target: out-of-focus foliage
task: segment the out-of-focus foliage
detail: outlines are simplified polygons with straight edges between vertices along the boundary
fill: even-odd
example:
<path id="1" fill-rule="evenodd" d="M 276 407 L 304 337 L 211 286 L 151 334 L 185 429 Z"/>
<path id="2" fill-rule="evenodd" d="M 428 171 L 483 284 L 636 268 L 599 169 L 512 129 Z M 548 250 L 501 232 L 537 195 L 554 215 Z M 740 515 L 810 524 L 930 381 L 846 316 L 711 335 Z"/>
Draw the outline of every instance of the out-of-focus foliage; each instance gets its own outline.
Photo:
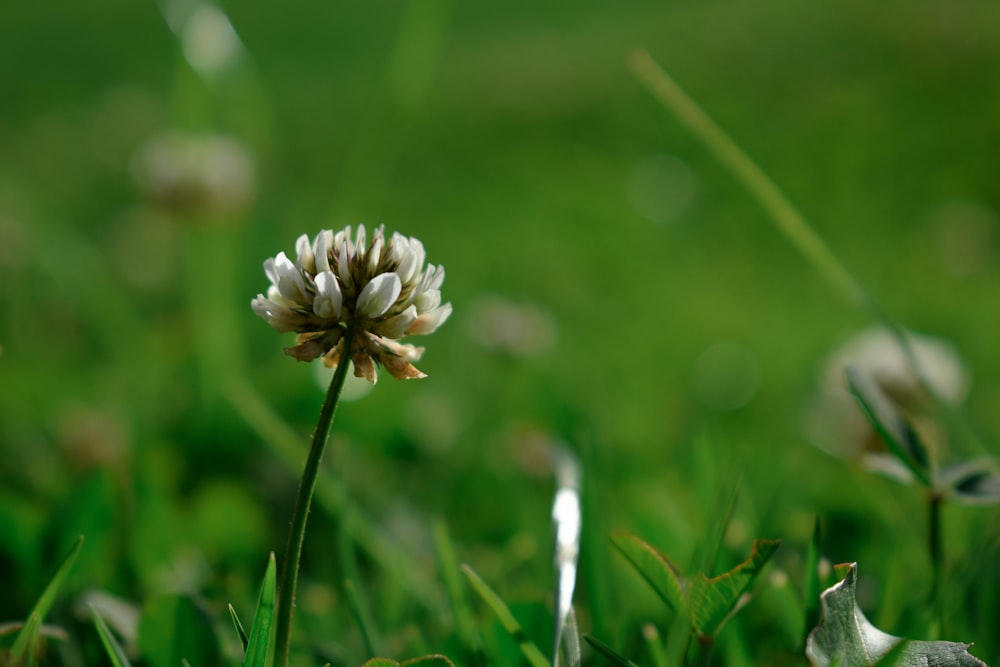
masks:
<path id="1" fill-rule="evenodd" d="M 1000 6 L 989 1 L 763 2 L 461 3 L 444 0 L 404 3 L 74 3 L 58 1 L 6 5 L 0 14 L 0 619 L 22 621 L 79 534 L 88 538 L 49 620 L 72 634 L 51 660 L 89 665 L 105 658 L 83 594 L 100 590 L 144 609 L 165 598 L 209 619 L 223 659 L 242 659 L 225 605 L 248 613 L 258 595 L 261 563 L 269 551 L 281 554 L 298 472 L 323 395 L 312 368 L 283 356 L 284 340 L 252 314 L 249 300 L 268 285 L 260 264 L 303 234 L 362 222 L 417 236 L 449 273 L 444 292 L 456 312 L 427 345 L 421 383 L 384 382 L 340 409 L 304 555 L 294 637 L 304 658 L 359 664 L 364 650 L 344 598 L 344 580 L 358 581 L 385 656 L 398 660 L 442 652 L 461 664 L 476 664 L 476 643 L 455 633 L 428 517 L 444 516 L 456 553 L 502 596 L 536 646 L 551 646 L 551 441 L 572 441 L 584 465 L 583 532 L 576 600 L 580 629 L 644 663 L 643 626 L 664 621 L 662 604 L 613 552 L 608 537 L 619 528 L 638 535 L 688 568 L 717 518 L 711 508 L 743 480 L 719 559 L 737 563 L 754 535 L 784 539 L 771 584 L 721 634 L 713 656 L 727 664 L 801 664 L 806 550 L 817 514 L 825 525 L 824 556 L 865 564 L 858 600 L 877 626 L 900 636 L 928 637 L 929 619 L 912 603 L 930 570 L 920 499 L 810 445 L 803 426 L 828 351 L 871 322 L 839 301 L 772 228 L 752 201 L 630 76 L 625 59 L 632 48 L 645 46 L 775 179 L 888 310 L 907 326 L 951 341 L 971 370 L 972 385 L 962 408 L 975 418 L 948 443 L 958 460 L 995 455 L 1000 382 L 997 348 L 1000 230 L 995 148 L 1000 144 Z M 977 655 L 995 663 L 1000 602 L 1000 526 L 992 508 L 946 507 L 943 611 L 950 639 L 976 642 Z M 483 651 L 502 656 L 510 637 L 476 606 Z M 131 656 L 151 638 L 125 637 L 101 609 Z"/>

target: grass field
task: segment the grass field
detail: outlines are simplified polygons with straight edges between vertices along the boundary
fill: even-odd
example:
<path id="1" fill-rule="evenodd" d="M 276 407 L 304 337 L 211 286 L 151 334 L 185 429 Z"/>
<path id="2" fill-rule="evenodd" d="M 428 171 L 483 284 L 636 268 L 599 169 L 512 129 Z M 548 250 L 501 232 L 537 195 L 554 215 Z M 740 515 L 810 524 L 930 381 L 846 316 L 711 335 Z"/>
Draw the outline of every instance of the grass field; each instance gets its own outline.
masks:
<path id="1" fill-rule="evenodd" d="M 504 599 L 545 655 L 552 653 L 552 443 L 573 450 L 583 466 L 583 531 L 576 605 L 580 629 L 641 665 L 671 665 L 641 633 L 651 623 L 671 652 L 679 621 L 612 545 L 612 534 L 633 533 L 682 565 L 717 575 L 748 557 L 754 537 L 784 542 L 753 586 L 754 598 L 722 631 L 705 665 L 805 665 L 808 553 L 818 517 L 826 562 L 858 562 L 858 602 L 879 629 L 912 639 L 975 642 L 971 652 L 992 665 L 1000 658 L 1000 525 L 996 509 L 945 502 L 941 516 L 943 561 L 931 562 L 924 493 L 819 450 L 807 425 L 831 350 L 876 322 L 869 312 L 843 300 L 732 175 L 637 79 L 628 65 L 634 49 L 645 48 L 782 188 L 833 252 L 898 322 L 951 343 L 968 369 L 972 384 L 939 457 L 942 464 L 992 456 L 1000 428 L 1000 356 L 996 344 L 1000 282 L 1000 4 L 920 0 L 882 3 L 578 2 L 571 6 L 451 2 L 156 4 L 112 1 L 91 5 L 58 1 L 0 9 L 0 621 L 22 621 L 79 534 L 86 539 L 48 620 L 69 634 L 50 643 L 46 664 L 106 664 L 86 602 L 109 592 L 139 613 L 138 638 L 119 635 L 137 664 L 240 664 L 227 603 L 249 624 L 269 551 L 281 560 L 298 479 L 328 380 L 281 353 L 291 342 L 254 316 L 249 301 L 268 286 L 260 264 L 305 235 L 362 223 L 421 238 L 431 262 L 447 267 L 443 293 L 455 314 L 424 340 L 426 380 L 397 382 L 385 373 L 371 393 L 340 405 L 306 542 L 293 638 L 300 664 L 360 665 L 375 653 L 398 660 L 442 652 L 459 664 L 519 665 L 523 659 L 491 611 L 440 554 L 444 527 L 454 552 Z M 170 621 L 201 617 L 204 635 L 170 636 Z M 193 181 L 171 176 L 170 149 L 184 151 Z M 353 582 L 370 644 L 354 618 L 345 579 Z M 470 615 L 449 601 L 449 582 L 458 581 Z M 610 664 L 585 645 L 583 664 Z M 942 587 L 934 605 L 927 601 L 936 575 Z"/>

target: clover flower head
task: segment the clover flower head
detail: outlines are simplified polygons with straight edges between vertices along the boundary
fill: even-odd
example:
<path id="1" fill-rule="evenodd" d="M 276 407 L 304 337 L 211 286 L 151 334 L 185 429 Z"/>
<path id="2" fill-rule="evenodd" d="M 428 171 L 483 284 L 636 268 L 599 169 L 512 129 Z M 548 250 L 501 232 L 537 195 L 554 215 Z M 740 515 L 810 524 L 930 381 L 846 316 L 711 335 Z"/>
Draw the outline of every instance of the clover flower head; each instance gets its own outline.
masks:
<path id="1" fill-rule="evenodd" d="M 858 460 L 867 468 L 904 480 L 909 474 L 885 449 L 882 439 L 862 413 L 848 387 L 846 370 L 851 367 L 870 380 L 896 409 L 905 416 L 924 444 L 936 452 L 943 452 L 947 446 L 947 436 L 935 414 L 934 401 L 926 388 L 932 389 L 934 398 L 956 406 L 966 398 L 971 382 L 971 373 L 951 343 L 943 339 L 907 331 L 913 356 L 911 360 L 894 335 L 881 326 L 860 331 L 835 349 L 827 359 L 818 392 L 806 416 L 806 430 L 812 443 L 833 456 Z M 913 363 L 914 359 L 919 366 L 919 374 Z"/>
<path id="2" fill-rule="evenodd" d="M 255 186 L 255 164 L 249 148 L 242 142 L 232 137 L 210 134 L 190 134 L 173 131 L 155 137 L 143 146 L 133 160 L 131 167 L 136 183 L 152 200 L 173 211 L 188 215 L 197 214 L 234 215 L 245 210 L 253 198 Z"/>
<path id="3" fill-rule="evenodd" d="M 304 362 L 320 358 L 331 368 L 340 363 L 345 336 L 351 336 L 350 349 L 356 375 L 374 384 L 377 379 L 376 364 L 398 379 L 426 377 L 411 363 L 420 359 L 424 348 L 398 342 L 403 336 L 431 334 L 451 315 L 451 303 L 441 303 L 441 288 L 445 273 L 443 267 L 425 263 L 425 252 L 420 240 L 395 233 L 387 239 L 382 225 L 376 228 L 369 239 L 364 225 L 359 225 L 355 235 L 350 226 L 338 232 L 323 230 L 311 241 L 306 234 L 297 238 L 294 262 L 282 252 L 264 262 L 264 270 L 271 283 L 266 296 L 260 293 L 251 303 L 253 310 L 279 332 L 297 332 L 296 345 L 285 349 L 286 354 Z"/>

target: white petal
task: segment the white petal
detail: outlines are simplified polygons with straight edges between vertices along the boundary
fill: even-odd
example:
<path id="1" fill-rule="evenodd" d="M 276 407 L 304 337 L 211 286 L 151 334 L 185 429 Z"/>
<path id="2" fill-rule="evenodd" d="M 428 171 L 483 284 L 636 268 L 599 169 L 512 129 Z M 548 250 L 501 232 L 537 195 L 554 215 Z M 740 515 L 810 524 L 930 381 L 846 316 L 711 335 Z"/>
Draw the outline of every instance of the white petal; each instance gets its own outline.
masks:
<path id="1" fill-rule="evenodd" d="M 409 243 L 407 238 L 397 232 L 394 232 L 389 242 L 388 246 L 390 253 L 390 259 L 398 267 L 404 259 L 409 253 Z M 401 278 L 405 277 L 401 273 Z"/>
<path id="2" fill-rule="evenodd" d="M 452 312 L 452 307 L 449 302 L 432 311 L 422 314 L 416 318 L 406 331 L 407 334 L 414 335 L 425 335 L 433 332 L 448 319 Z"/>
<path id="3" fill-rule="evenodd" d="M 397 339 L 401 337 L 415 320 L 418 314 L 416 308 L 411 305 L 401 313 L 385 320 L 379 323 L 375 329 L 375 333 L 386 338 L 393 339 Z"/>
<path id="4" fill-rule="evenodd" d="M 348 248 L 348 245 L 342 245 L 340 251 L 338 259 L 338 274 L 344 287 L 349 287 L 353 286 L 353 282 L 351 278 L 350 267 L 351 254 Z M 347 244 L 351 243 L 348 239 Z"/>
<path id="5" fill-rule="evenodd" d="M 263 264 L 264 271 L 272 285 L 277 286 L 278 280 L 277 273 L 275 269 L 275 262 L 274 258 L 268 258 Z"/>
<path id="6" fill-rule="evenodd" d="M 291 309 L 267 299 L 263 295 L 259 295 L 253 299 L 251 305 L 255 313 L 266 321 L 275 329 L 280 332 L 289 332 L 296 331 L 298 326 L 302 319 L 300 315 Z"/>
<path id="7" fill-rule="evenodd" d="M 281 306 L 292 309 L 296 307 L 296 304 L 282 296 L 277 286 L 272 285 L 268 289 L 267 294 L 267 298 L 271 301 Z"/>
<path id="8" fill-rule="evenodd" d="M 437 266 L 434 270 L 431 278 L 427 286 L 425 291 L 428 290 L 440 289 L 445 278 L 445 270 L 443 266 Z M 428 273 L 431 273 L 431 267 L 429 264 L 428 269 Z"/>
<path id="9" fill-rule="evenodd" d="M 322 230 L 317 236 L 314 244 L 315 264 L 316 273 L 320 273 L 326 271 L 330 271 L 329 258 L 329 252 L 333 243 L 333 235 L 331 230 Z"/>
<path id="10" fill-rule="evenodd" d="M 372 319 L 383 315 L 397 299 L 401 291 L 401 282 L 399 276 L 393 272 L 387 272 L 374 277 L 363 289 L 357 299 L 357 313 Z"/>
<path id="11" fill-rule="evenodd" d="M 367 233 L 364 224 L 359 224 L 357 232 L 354 252 L 358 257 L 363 257 L 367 248 Z"/>
<path id="12" fill-rule="evenodd" d="M 432 264 L 428 264 L 426 269 L 420 279 L 416 292 L 421 293 L 429 290 L 441 288 L 444 278 L 444 270 L 443 266 L 436 266 Z"/>
<path id="13" fill-rule="evenodd" d="M 351 226 L 347 226 L 346 228 L 340 231 L 335 235 L 333 247 L 335 252 L 339 255 L 342 248 L 351 244 Z M 349 249 L 349 253 L 353 254 L 353 245 Z"/>
<path id="14" fill-rule="evenodd" d="M 274 259 L 274 268 L 277 278 L 277 285 L 283 297 L 288 300 L 297 304 L 308 303 L 312 300 L 307 297 L 304 280 L 299 270 L 284 253 L 280 252 Z"/>
<path id="15" fill-rule="evenodd" d="M 426 257 L 422 243 L 418 239 L 411 237 L 408 243 L 407 254 L 403 257 L 397 270 L 404 282 L 408 283 L 412 281 L 418 276 Z"/>
<path id="16" fill-rule="evenodd" d="M 440 290 L 435 289 L 423 292 L 417 295 L 413 302 L 416 308 L 419 313 L 425 313 L 436 309 L 441 303 L 441 294 Z"/>
<path id="17" fill-rule="evenodd" d="M 317 292 L 313 305 L 313 310 L 319 317 L 339 319 L 342 305 L 342 294 L 336 277 L 329 270 L 318 274 L 315 279 Z"/>
<path id="18" fill-rule="evenodd" d="M 382 252 L 384 242 L 382 236 L 377 233 L 369 252 L 368 263 L 368 270 L 369 274 L 373 274 L 377 271 Z"/>
<path id="19" fill-rule="evenodd" d="M 296 240 L 296 266 L 301 270 L 305 270 L 311 272 L 315 272 L 315 264 L 312 246 L 307 235 L 303 234 Z"/>

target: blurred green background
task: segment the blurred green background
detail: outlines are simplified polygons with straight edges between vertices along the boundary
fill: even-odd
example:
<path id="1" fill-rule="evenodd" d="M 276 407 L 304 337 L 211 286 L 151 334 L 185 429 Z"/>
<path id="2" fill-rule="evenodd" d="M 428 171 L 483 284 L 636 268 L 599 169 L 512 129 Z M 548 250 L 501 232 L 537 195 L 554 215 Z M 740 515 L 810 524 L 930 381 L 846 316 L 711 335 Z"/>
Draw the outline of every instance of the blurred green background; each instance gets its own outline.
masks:
<path id="1" fill-rule="evenodd" d="M 629 529 L 685 563 L 715 529 L 720 505 L 741 478 L 731 549 L 744 556 L 752 536 L 786 539 L 778 563 L 794 573 L 818 514 L 829 522 L 825 551 L 833 561 L 860 561 L 887 630 L 907 614 L 908 591 L 928 573 L 918 492 L 871 477 L 809 446 L 802 422 L 828 351 L 871 321 L 840 300 L 772 226 L 750 197 L 628 72 L 628 53 L 644 46 L 780 185 L 885 307 L 909 327 L 951 340 L 974 371 L 968 409 L 988 435 L 1000 430 L 998 175 L 1000 148 L 1000 4 L 981 1 L 692 2 L 460 3 L 449 0 L 353 3 L 71 3 L 8 3 L 0 17 L 0 619 L 21 619 L 76 534 L 88 536 L 68 597 L 99 588 L 139 603 L 167 590 L 198 591 L 216 611 L 229 601 L 249 610 L 269 550 L 281 551 L 299 470 L 278 464 L 275 442 L 299 437 L 302 457 L 323 396 L 312 369 L 281 354 L 288 341 L 252 314 L 249 300 L 268 286 L 260 264 L 305 234 L 364 222 L 418 237 L 447 273 L 443 294 L 456 308 L 450 321 L 425 341 L 424 382 L 396 382 L 386 375 L 367 397 L 341 406 L 329 459 L 367 530 L 403 565 L 392 570 L 364 547 L 353 566 L 338 511 L 313 512 L 307 544 L 303 629 L 342 643 L 337 582 L 345 568 L 360 567 L 371 580 L 379 619 L 399 651 L 433 644 L 438 618 L 427 598 L 437 591 L 427 517 L 445 516 L 459 553 L 508 599 L 542 604 L 551 596 L 549 507 L 553 484 L 544 452 L 553 439 L 568 442 L 585 463 L 585 530 L 580 599 L 583 630 L 626 645 L 638 618 L 657 619 L 656 602 L 608 547 L 610 531 Z M 956 508 L 948 514 L 951 562 L 969 577 L 998 556 L 996 512 Z M 981 604 L 954 632 L 996 656 L 995 601 L 958 597 L 953 606 Z M 768 637 L 748 655 L 796 655 L 796 642 L 759 612 Z M 208 163 L 220 166 L 188 182 L 183 175 Z"/>

